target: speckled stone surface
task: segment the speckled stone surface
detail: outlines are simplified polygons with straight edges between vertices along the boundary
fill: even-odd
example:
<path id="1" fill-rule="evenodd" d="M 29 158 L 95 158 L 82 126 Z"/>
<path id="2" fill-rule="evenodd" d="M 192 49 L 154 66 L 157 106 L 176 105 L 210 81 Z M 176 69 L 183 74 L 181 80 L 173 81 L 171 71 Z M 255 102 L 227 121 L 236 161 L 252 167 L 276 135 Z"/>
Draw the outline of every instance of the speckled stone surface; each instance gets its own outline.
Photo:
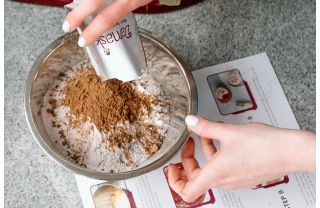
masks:
<path id="1" fill-rule="evenodd" d="M 186 62 L 192 70 L 194 70 L 266 51 L 282 85 L 301 128 L 308 130 L 315 131 L 315 73 L 315 1 L 305 0 L 272 0 L 268 1 L 260 0 L 204 0 L 203 2 L 189 8 L 176 12 L 158 15 L 137 15 L 138 26 L 153 32 L 171 46 Z M 28 72 L 36 58 L 47 45 L 62 34 L 61 25 L 65 13 L 64 9 L 23 4 L 5 1 L 5 207 L 31 207 L 36 208 L 55 207 L 74 208 L 82 206 L 74 178 L 72 173 L 56 165 L 37 145 L 28 129 L 24 114 L 23 100 L 25 81 Z"/>

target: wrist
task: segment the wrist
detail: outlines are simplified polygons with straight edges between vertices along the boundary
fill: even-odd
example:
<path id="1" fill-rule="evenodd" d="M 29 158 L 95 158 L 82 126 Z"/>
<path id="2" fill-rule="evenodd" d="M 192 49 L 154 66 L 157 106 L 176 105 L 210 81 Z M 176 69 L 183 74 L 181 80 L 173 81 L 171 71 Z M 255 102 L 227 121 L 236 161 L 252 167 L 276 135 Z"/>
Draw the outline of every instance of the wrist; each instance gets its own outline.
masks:
<path id="1" fill-rule="evenodd" d="M 286 135 L 287 139 L 287 143 L 285 148 L 286 150 L 286 163 L 288 166 L 288 171 L 291 172 L 315 172 L 316 161 L 316 155 L 315 134 L 306 131 L 296 130 L 286 130 L 290 132 Z"/>

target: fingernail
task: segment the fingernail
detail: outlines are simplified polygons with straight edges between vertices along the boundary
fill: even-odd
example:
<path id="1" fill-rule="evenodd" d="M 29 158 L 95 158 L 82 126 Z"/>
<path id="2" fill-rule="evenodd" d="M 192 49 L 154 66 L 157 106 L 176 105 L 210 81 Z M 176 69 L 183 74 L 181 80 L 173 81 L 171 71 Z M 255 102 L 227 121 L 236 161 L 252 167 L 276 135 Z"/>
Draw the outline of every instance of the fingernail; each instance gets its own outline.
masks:
<path id="1" fill-rule="evenodd" d="M 86 43 L 85 39 L 82 37 L 80 37 L 78 41 L 78 45 L 81 47 L 85 47 Z"/>
<path id="2" fill-rule="evenodd" d="M 199 119 L 195 116 L 191 115 L 188 115 L 185 119 L 185 121 L 188 126 L 193 127 L 197 125 Z"/>
<path id="3" fill-rule="evenodd" d="M 71 28 L 69 23 L 66 21 L 65 20 L 62 26 L 63 31 L 67 33 L 70 32 Z"/>

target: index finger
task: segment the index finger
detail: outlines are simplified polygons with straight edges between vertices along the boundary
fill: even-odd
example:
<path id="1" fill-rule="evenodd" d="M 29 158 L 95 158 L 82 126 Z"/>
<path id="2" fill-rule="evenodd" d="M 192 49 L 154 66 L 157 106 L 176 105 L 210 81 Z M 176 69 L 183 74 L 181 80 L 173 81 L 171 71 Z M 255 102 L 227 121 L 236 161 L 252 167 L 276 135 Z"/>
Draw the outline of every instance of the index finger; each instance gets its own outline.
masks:
<path id="1" fill-rule="evenodd" d="M 124 17 L 130 12 L 139 6 L 140 4 L 137 3 L 137 1 L 123 0 L 116 0 L 113 2 L 107 7 L 101 11 L 99 13 L 95 18 L 87 27 L 82 33 L 80 38 L 78 39 L 85 44 L 81 44 L 81 48 L 82 47 L 89 45 L 93 42 L 103 33 L 112 27 L 120 20 Z"/>
<path id="2" fill-rule="evenodd" d="M 187 125 L 189 130 L 198 135 L 202 137 L 219 140 L 222 142 L 232 137 L 233 132 L 237 132 L 236 131 L 235 125 L 222 123 L 218 122 L 210 121 L 199 116 L 189 115 L 185 118 L 185 121 Z"/>
<path id="3" fill-rule="evenodd" d="M 75 30 L 86 18 L 100 7 L 105 1 L 106 0 L 83 0 L 71 11 L 70 11 L 68 15 L 67 15 L 63 24 L 63 30 L 66 32 L 70 32 Z"/>

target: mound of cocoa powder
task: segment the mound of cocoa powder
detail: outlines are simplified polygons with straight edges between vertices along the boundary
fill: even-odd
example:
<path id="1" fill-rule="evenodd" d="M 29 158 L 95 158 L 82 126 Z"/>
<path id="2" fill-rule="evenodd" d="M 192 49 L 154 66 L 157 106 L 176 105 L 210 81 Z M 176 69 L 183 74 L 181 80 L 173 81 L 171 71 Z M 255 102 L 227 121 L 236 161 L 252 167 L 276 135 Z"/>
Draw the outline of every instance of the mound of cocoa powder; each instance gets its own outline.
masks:
<path id="1" fill-rule="evenodd" d="M 69 108 L 71 114 L 82 121 L 88 121 L 93 122 L 100 131 L 108 131 L 118 124 L 127 121 L 133 123 L 144 116 L 149 115 L 152 110 L 152 104 L 153 100 L 151 96 L 138 92 L 132 83 L 126 83 L 116 79 L 112 79 L 103 81 L 96 74 L 92 67 L 85 70 L 81 69 L 76 75 L 68 79 L 66 85 L 63 89 L 63 99 L 61 100 L 61 104 Z"/>

